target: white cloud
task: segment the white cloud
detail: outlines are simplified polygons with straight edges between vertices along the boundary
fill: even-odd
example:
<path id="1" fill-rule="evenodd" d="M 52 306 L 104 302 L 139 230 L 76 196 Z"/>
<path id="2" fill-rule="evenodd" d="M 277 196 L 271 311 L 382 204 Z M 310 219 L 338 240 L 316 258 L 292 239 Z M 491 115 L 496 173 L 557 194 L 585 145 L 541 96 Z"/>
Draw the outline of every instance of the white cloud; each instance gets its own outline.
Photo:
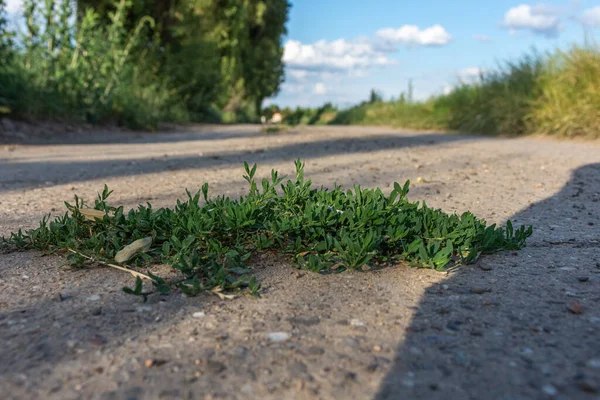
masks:
<path id="1" fill-rule="evenodd" d="M 600 27 L 600 5 L 592 8 L 584 10 L 580 17 L 580 21 L 585 25 L 593 27 Z"/>
<path id="2" fill-rule="evenodd" d="M 511 33 L 521 30 L 529 30 L 537 34 L 541 34 L 547 36 L 556 36 L 563 29 L 560 20 L 560 9 L 543 3 L 533 6 L 522 4 L 510 9 L 505 13 L 503 24 Z"/>
<path id="3" fill-rule="evenodd" d="M 21 10 L 22 2 L 22 0 L 7 0 L 5 1 L 6 7 L 6 11 L 9 13 L 15 13 Z"/>
<path id="4" fill-rule="evenodd" d="M 397 44 L 403 44 L 429 46 L 439 46 L 444 45 L 450 42 L 452 37 L 442 26 L 438 24 L 422 30 L 417 25 L 405 25 L 397 29 L 391 28 L 385 28 L 378 31 L 376 35 L 380 38 L 389 42 Z"/>
<path id="5" fill-rule="evenodd" d="M 463 69 L 458 72 L 459 77 L 464 78 L 468 78 L 479 77 L 485 70 L 481 68 L 477 67 L 469 67 Z"/>
<path id="6" fill-rule="evenodd" d="M 347 41 L 343 38 L 335 41 L 329 42 L 321 40 L 312 44 L 304 44 L 295 40 L 289 40 L 285 43 L 283 60 L 287 66 L 293 69 L 310 70 L 349 70 L 357 68 L 364 68 L 372 66 L 389 64 L 390 60 L 381 52 L 375 50 L 371 43 L 365 40 L 355 41 Z"/>
<path id="7" fill-rule="evenodd" d="M 477 40 L 478 41 L 485 42 L 490 40 L 489 36 L 481 34 L 475 34 L 477 35 L 473 35 L 473 39 Z"/>
<path id="8" fill-rule="evenodd" d="M 315 84 L 313 89 L 313 93 L 317 95 L 324 95 L 326 92 L 327 94 L 327 89 L 323 82 L 319 82 Z"/>

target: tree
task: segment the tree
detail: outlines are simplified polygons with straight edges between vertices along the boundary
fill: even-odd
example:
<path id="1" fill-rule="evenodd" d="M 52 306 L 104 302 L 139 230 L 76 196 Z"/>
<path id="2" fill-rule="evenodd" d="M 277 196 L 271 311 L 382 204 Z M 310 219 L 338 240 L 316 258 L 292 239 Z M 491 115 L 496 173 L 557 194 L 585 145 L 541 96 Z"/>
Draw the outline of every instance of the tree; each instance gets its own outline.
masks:
<path id="1" fill-rule="evenodd" d="M 374 89 L 372 89 L 370 93 L 369 99 L 369 103 L 374 103 L 379 102 L 383 100 L 382 96 L 379 92 Z"/>

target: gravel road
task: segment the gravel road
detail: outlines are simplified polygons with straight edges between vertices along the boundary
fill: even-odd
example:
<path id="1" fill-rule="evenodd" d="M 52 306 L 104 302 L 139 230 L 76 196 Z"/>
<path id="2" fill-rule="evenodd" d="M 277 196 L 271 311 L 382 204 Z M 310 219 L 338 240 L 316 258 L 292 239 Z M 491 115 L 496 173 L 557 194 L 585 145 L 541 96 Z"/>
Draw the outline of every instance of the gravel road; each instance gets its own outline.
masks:
<path id="1" fill-rule="evenodd" d="M 306 160 L 306 174 L 316 185 L 353 184 L 390 190 L 392 182 L 414 181 L 409 197 L 453 213 L 469 210 L 493 223 L 534 224 L 534 233 L 524 250 L 482 257 L 477 264 L 442 273 L 399 266 L 375 272 L 353 272 L 324 276 L 294 270 L 286 261 L 265 256 L 252 266 L 265 287 L 261 299 L 243 297 L 226 301 L 209 294 L 187 299 L 180 294 L 152 295 L 146 305 L 120 291 L 133 280 L 122 272 L 100 266 L 74 270 L 63 266 L 62 257 L 32 252 L 0 254 L 0 398 L 5 399 L 472 399 L 600 399 L 600 142 L 563 142 L 542 138 L 512 139 L 410 132 L 378 127 L 308 127 L 267 135 L 254 126 L 192 126 L 161 133 L 79 133 L 9 145 L 0 135 L 0 237 L 20 228 L 33 228 L 45 213 L 63 213 L 63 201 L 78 195 L 92 201 L 106 182 L 113 191 L 112 202 L 134 208 L 140 202 L 167 207 L 208 181 L 213 194 L 240 195 L 246 191 L 242 161 L 259 163 L 258 175 L 267 175 L 272 167 L 292 174 L 294 158 Z"/>

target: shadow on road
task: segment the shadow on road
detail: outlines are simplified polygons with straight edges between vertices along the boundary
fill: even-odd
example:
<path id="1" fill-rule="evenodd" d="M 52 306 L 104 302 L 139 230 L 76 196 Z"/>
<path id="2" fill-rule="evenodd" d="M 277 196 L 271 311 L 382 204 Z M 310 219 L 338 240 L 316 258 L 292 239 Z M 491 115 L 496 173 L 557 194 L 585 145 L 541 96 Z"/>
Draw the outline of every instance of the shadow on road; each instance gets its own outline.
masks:
<path id="1" fill-rule="evenodd" d="M 144 148 L 127 149 L 111 151 L 110 156 L 115 158 L 88 161 L 84 159 L 67 159 L 63 161 L 60 157 L 47 161 L 34 161 L 5 158 L 0 160 L 0 191 L 35 187 L 49 183 L 53 185 L 70 182 L 76 182 L 113 177 L 132 176 L 161 172 L 217 167 L 240 166 L 244 160 L 250 163 L 279 162 L 291 162 L 299 157 L 303 159 L 311 159 L 342 154 L 356 154 L 411 147 L 441 145 L 458 141 L 493 140 L 489 138 L 459 135 L 439 134 L 417 134 L 411 135 L 399 132 L 365 136 L 363 137 L 339 137 L 296 143 L 244 150 L 227 151 L 225 148 L 210 154 L 204 154 L 205 147 L 191 142 L 185 150 L 191 152 L 197 149 L 197 154 L 165 157 L 138 158 L 131 152 L 142 153 Z"/>
<path id="2" fill-rule="evenodd" d="M 535 231 L 526 248 L 516 253 L 506 252 L 483 258 L 478 265 L 465 267 L 443 282 L 427 288 L 414 315 L 405 340 L 397 351 L 393 367 L 382 384 L 376 399 L 540 399 L 549 398 L 578 399 L 597 398 L 600 387 L 600 369 L 590 367 L 589 360 L 600 356 L 600 164 L 591 164 L 576 170 L 569 181 L 559 193 L 520 212 L 512 218 L 522 224 L 533 224 Z M 584 306 L 585 312 L 579 315 L 570 312 L 566 306 L 576 300 Z"/>

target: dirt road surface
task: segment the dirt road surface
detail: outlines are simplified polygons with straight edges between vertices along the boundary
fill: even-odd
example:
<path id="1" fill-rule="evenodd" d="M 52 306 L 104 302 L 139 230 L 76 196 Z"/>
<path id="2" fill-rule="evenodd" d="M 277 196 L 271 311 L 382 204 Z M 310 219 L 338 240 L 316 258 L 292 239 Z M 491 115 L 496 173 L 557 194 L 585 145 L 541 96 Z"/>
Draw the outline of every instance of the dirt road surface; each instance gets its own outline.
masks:
<path id="1" fill-rule="evenodd" d="M 76 270 L 61 266 L 63 258 L 34 252 L 0 254 L 0 399 L 366 399 L 599 399 L 600 391 L 600 143 L 560 142 L 544 138 L 506 139 L 406 132 L 385 128 L 351 127 L 306 128 L 266 135 L 253 126 L 211 127 L 203 126 L 162 133 L 81 134 L 47 142 L 38 140 L 26 145 L 0 145 L 0 236 L 21 228 L 33 228 L 46 212 L 63 213 L 63 200 L 72 200 L 74 193 L 91 201 L 106 182 L 113 191 L 112 202 L 130 207 L 150 201 L 154 206 L 171 206 L 186 195 L 184 189 L 198 190 L 206 180 L 213 192 L 235 196 L 245 192 L 242 161 L 259 163 L 258 175 L 267 175 L 272 167 L 292 174 L 294 158 L 306 160 L 306 175 L 318 185 L 379 186 L 389 191 L 394 180 L 415 182 L 409 196 L 450 212 L 472 211 L 489 222 L 503 223 L 509 218 L 519 224 L 534 224 L 535 232 L 524 250 L 483 257 L 478 263 L 445 273 L 399 266 L 376 272 L 349 272 L 326 276 L 297 271 L 284 260 L 266 258 L 252 266 L 265 287 L 261 299 L 242 297 L 227 302 L 209 294 L 187 299 L 178 293 L 151 296 L 146 305 L 120 291 L 133 280 L 122 272 L 99 266 Z"/>

